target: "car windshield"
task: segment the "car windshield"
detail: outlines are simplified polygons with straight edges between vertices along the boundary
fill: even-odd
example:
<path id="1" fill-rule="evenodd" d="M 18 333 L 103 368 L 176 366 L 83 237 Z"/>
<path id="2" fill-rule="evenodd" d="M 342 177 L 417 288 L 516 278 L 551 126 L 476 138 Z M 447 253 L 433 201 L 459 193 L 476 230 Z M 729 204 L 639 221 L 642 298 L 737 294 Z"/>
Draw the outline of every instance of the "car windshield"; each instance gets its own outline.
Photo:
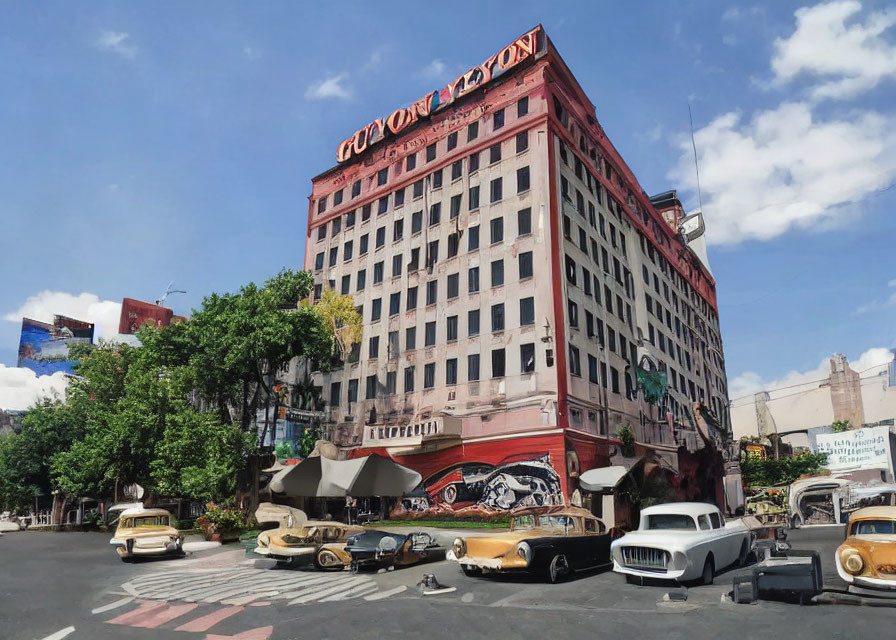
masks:
<path id="1" fill-rule="evenodd" d="M 125 521 L 124 525 L 126 528 L 149 527 L 169 526 L 169 516 L 157 515 L 155 516 L 141 516 L 131 518 Z"/>
<path id="2" fill-rule="evenodd" d="M 878 519 L 873 520 L 864 520 L 856 522 L 852 525 L 851 535 L 857 535 L 892 534 L 896 533 L 896 521 L 892 520 Z"/>
<path id="3" fill-rule="evenodd" d="M 575 527 L 573 519 L 568 516 L 539 516 L 539 526 L 545 528 L 555 528 L 563 530 L 572 529 Z"/>
<path id="4" fill-rule="evenodd" d="M 511 528 L 515 530 L 520 529 L 530 529 L 536 527 L 536 519 L 534 515 L 526 515 L 513 518 Z"/>
<path id="5" fill-rule="evenodd" d="M 680 514 L 652 514 L 647 517 L 647 524 L 646 529 L 651 530 L 668 530 L 672 529 L 683 530 L 692 530 L 697 528 L 694 520 L 691 516 Z"/>

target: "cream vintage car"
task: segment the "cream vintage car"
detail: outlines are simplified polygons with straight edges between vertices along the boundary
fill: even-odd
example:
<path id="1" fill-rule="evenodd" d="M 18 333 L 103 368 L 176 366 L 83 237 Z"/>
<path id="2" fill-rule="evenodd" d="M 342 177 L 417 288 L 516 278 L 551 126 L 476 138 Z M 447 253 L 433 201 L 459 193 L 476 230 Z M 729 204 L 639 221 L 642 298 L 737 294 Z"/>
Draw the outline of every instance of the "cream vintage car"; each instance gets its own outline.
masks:
<path id="1" fill-rule="evenodd" d="M 136 557 L 149 556 L 182 555 L 183 538 L 171 524 L 171 515 L 167 510 L 146 508 L 140 507 L 129 508 L 121 512 L 115 534 L 110 541 L 123 561 L 129 561 Z"/>
<path id="2" fill-rule="evenodd" d="M 718 508 L 713 504 L 683 502 L 652 506 L 641 510 L 639 528 L 614 541 L 612 545 L 612 555 L 615 572 L 625 574 L 628 582 L 634 582 L 644 578 L 674 580 L 681 582 L 696 580 L 703 584 L 712 584 L 716 571 L 735 563 L 744 566 L 753 544 L 753 533 L 742 520 L 726 521 Z"/>
<path id="3" fill-rule="evenodd" d="M 275 559 L 281 566 L 294 566 L 313 562 L 317 568 L 335 568 L 347 565 L 351 560 L 349 555 L 344 551 L 345 541 L 348 536 L 365 531 L 364 527 L 331 521 L 306 521 L 302 526 L 273 529 L 261 532 L 257 538 L 257 546 L 254 550 L 255 554 Z"/>
<path id="4" fill-rule="evenodd" d="M 512 515 L 510 532 L 455 539 L 452 549 L 453 558 L 459 563 L 464 573 L 469 576 L 501 572 L 519 572 L 542 573 L 552 584 L 573 572 L 609 565 L 611 537 L 604 523 L 586 510 L 572 506 L 522 510 Z"/>
<path id="5" fill-rule="evenodd" d="M 852 513 L 847 528 L 847 537 L 835 553 L 835 562 L 838 573 L 843 580 L 847 582 L 849 591 L 861 595 L 881 595 L 896 597 L 896 507 L 888 506 L 874 506 L 860 509 Z"/>

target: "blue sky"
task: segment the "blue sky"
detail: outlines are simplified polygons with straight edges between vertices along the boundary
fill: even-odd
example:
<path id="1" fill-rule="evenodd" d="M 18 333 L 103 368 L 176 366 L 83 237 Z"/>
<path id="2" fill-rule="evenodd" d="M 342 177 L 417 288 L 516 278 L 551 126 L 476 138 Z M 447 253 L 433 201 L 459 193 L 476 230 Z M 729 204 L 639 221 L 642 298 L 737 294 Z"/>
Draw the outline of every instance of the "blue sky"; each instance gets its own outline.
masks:
<path id="1" fill-rule="evenodd" d="M 676 187 L 689 208 L 697 206 L 688 129 L 688 102 L 693 110 L 713 273 L 717 282 L 731 396 L 814 370 L 836 350 L 867 364 L 896 344 L 896 268 L 892 259 L 896 225 L 896 67 L 896 12 L 884 2 L 722 4 L 679 1 L 640 3 L 519 3 L 455 2 L 432 11 L 405 2 L 355 3 L 183 3 L 3 3 L 0 30 L 0 247 L 0 388 L 15 361 L 20 315 L 88 315 L 104 328 L 114 324 L 122 296 L 155 300 L 170 281 L 189 292 L 168 299 L 175 311 L 186 315 L 210 291 L 228 291 L 302 263 L 310 178 L 333 165 L 336 145 L 360 126 L 441 86 L 540 22 L 597 107 L 598 118 L 649 194 Z"/>

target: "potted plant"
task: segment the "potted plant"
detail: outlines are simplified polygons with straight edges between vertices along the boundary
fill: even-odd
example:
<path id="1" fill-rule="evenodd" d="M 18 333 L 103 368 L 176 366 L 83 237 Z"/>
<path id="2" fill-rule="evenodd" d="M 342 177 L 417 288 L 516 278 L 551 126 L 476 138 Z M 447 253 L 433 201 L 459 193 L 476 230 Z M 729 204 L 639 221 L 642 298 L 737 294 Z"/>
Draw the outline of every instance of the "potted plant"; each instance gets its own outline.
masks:
<path id="1" fill-rule="evenodd" d="M 208 503 L 206 507 L 206 512 L 196 520 L 196 524 L 201 528 L 207 540 L 216 541 L 223 541 L 236 540 L 240 531 L 247 526 L 247 519 L 239 509 L 231 506 L 225 506 Z"/>

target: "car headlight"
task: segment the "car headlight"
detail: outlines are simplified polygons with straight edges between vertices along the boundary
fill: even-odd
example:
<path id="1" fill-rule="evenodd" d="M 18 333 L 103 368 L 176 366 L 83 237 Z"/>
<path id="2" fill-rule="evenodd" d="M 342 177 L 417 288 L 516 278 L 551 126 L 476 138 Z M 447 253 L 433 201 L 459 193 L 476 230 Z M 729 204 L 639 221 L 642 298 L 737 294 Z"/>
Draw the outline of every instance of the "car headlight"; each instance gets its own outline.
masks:
<path id="1" fill-rule="evenodd" d="M 456 558 L 462 558 L 466 553 L 466 544 L 464 540 L 460 538 L 455 538 L 452 549 Z"/>
<path id="2" fill-rule="evenodd" d="M 841 553 L 841 563 L 847 572 L 853 575 L 858 575 L 864 569 L 864 562 L 860 554 L 856 549 L 848 548 Z"/>
<path id="3" fill-rule="evenodd" d="M 262 535 L 257 538 L 257 545 L 263 547 L 267 547 L 269 543 L 269 539 L 267 535 Z"/>
<path id="4" fill-rule="evenodd" d="M 532 550 L 530 546 L 524 541 L 517 544 L 517 555 L 525 560 L 527 566 L 531 563 L 532 557 Z"/>

